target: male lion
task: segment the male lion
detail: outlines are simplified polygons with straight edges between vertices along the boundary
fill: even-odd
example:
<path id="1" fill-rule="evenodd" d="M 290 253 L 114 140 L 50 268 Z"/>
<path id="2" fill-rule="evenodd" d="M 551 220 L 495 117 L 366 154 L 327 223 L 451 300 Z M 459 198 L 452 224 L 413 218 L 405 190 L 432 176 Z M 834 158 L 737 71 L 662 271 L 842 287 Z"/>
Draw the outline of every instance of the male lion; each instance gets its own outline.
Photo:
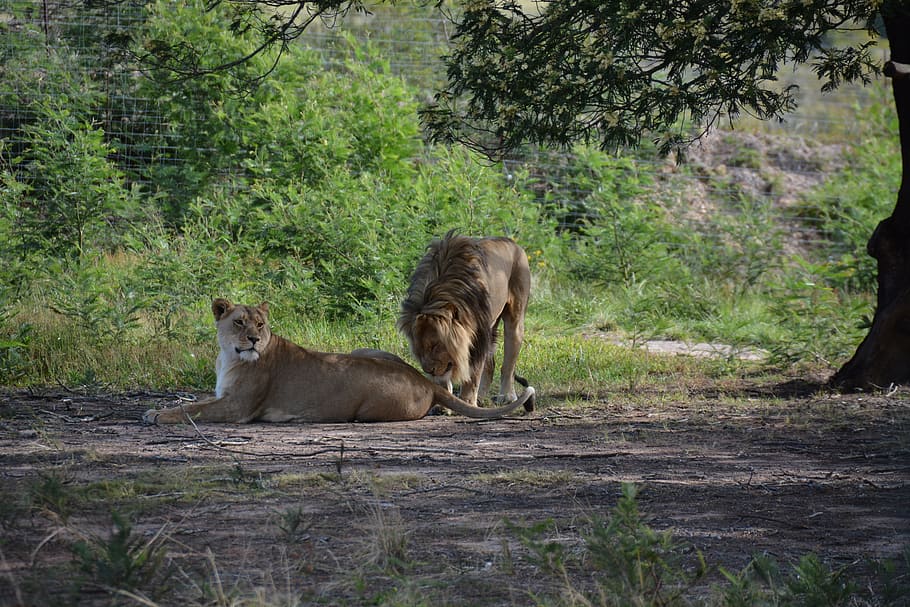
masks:
<path id="1" fill-rule="evenodd" d="M 214 398 L 173 408 L 147 411 L 142 418 L 147 423 L 178 423 L 190 418 L 201 421 L 245 423 L 253 421 L 286 422 L 372 422 L 416 420 L 425 416 L 435 403 L 464 415 L 479 418 L 493 418 L 505 415 L 522 405 L 535 393 L 530 387 L 513 403 L 494 409 L 484 409 L 473 406 L 453 396 L 423 376 L 419 371 L 388 353 L 368 350 L 354 355 L 315 352 L 303 348 L 271 332 L 268 323 L 268 303 L 257 306 L 235 305 L 228 300 L 218 298 L 212 304 L 220 348 L 215 367 L 217 378 Z"/>
<path id="2" fill-rule="evenodd" d="M 413 353 L 426 373 L 450 390 L 453 382 L 461 384 L 460 398 L 475 406 L 479 395 L 486 396 L 492 381 L 496 334 L 500 320 L 504 326 L 504 352 L 498 400 L 514 401 L 516 397 L 513 381 L 524 332 L 524 321 L 530 290 L 530 273 L 527 256 L 521 247 L 509 238 L 470 238 L 449 231 L 443 239 L 433 241 L 413 273 L 407 295 L 402 303 L 397 328 L 408 340 Z M 524 406 L 529 411 L 533 409 L 533 399 Z"/>

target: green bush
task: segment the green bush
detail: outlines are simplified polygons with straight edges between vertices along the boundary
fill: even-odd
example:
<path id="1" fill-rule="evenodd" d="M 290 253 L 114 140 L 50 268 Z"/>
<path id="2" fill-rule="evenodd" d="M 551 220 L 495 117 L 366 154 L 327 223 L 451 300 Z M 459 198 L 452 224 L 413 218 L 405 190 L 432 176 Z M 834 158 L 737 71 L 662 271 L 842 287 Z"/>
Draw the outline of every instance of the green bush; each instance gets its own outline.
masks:
<path id="1" fill-rule="evenodd" d="M 780 326 L 786 330 L 785 336 L 770 347 L 773 362 L 793 363 L 798 361 L 819 362 L 832 366 L 839 360 L 847 360 L 871 324 L 871 296 L 855 296 L 848 290 L 831 287 L 828 283 L 832 276 L 831 267 L 826 264 L 812 264 L 797 257 L 789 270 L 770 291 L 770 308 Z M 843 319 L 839 323 L 833 319 Z"/>
<path id="2" fill-rule="evenodd" d="M 106 142 L 104 131 L 92 125 L 90 104 L 96 99 L 90 82 L 72 82 L 79 95 L 58 92 L 56 96 L 34 105 L 35 120 L 22 128 L 27 147 L 21 157 L 8 161 L 4 179 L 11 187 L 1 196 L 6 224 L 18 243 L 20 256 L 37 252 L 66 257 L 80 256 L 93 247 L 110 248 L 116 244 L 126 222 L 131 218 L 138 205 L 134 191 L 126 185 L 123 173 L 108 159 L 114 149 Z"/>
<path id="3" fill-rule="evenodd" d="M 149 589 L 154 596 L 163 595 L 167 587 L 165 583 L 170 574 L 164 542 L 160 534 L 148 539 L 133 531 L 132 524 L 126 516 L 114 511 L 112 515 L 112 530 L 108 538 L 90 537 L 78 540 L 72 544 L 71 548 L 79 574 L 75 581 L 77 593 L 97 589 L 108 591 L 131 591 L 137 589 Z"/>
<path id="4" fill-rule="evenodd" d="M 94 346 L 102 346 L 112 340 L 122 339 L 139 325 L 140 313 L 147 307 L 147 302 L 139 290 L 139 286 L 130 274 L 121 272 L 113 273 L 110 262 L 102 258 L 85 259 L 57 268 L 58 274 L 48 283 L 47 295 L 51 302 L 50 306 L 53 311 L 72 320 L 95 340 Z"/>
<path id="5" fill-rule="evenodd" d="M 516 234 L 535 223 L 536 209 L 515 192 L 499 190 L 498 173 L 475 162 L 467 155 L 442 151 L 414 169 L 414 179 L 396 180 L 386 172 L 357 174 L 341 171 L 315 186 L 260 180 L 251 185 L 212 190 L 208 199 L 198 199 L 186 209 L 181 237 L 174 239 L 162 224 L 133 239 L 132 249 L 143 261 L 138 268 L 147 297 L 169 302 L 166 306 L 188 306 L 220 294 L 236 298 L 267 298 L 305 315 L 331 318 L 366 317 L 396 313 L 409 274 L 429 242 L 455 225 L 470 234 Z M 155 316 L 170 315 L 162 308 Z"/>
<path id="6" fill-rule="evenodd" d="M 538 202 L 558 224 L 558 229 L 567 234 L 561 263 L 572 278 L 582 282 L 604 285 L 625 284 L 646 279 L 657 283 L 666 279 L 686 280 L 687 271 L 671 253 L 677 237 L 666 208 L 656 203 L 648 194 L 653 185 L 651 177 L 631 158 L 611 155 L 585 147 L 577 147 L 554 178 L 558 184 L 551 184 Z"/>

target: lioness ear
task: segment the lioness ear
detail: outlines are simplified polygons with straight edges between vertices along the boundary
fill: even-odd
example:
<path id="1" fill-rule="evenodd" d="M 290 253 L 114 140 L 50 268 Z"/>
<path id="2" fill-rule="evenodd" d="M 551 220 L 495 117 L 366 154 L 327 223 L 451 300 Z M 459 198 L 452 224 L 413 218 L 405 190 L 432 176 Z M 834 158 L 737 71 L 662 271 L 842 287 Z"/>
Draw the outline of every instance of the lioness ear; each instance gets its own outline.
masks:
<path id="1" fill-rule="evenodd" d="M 263 314 L 267 316 L 268 314 L 269 306 L 268 302 L 262 302 L 258 307 L 258 308 Z"/>
<path id="2" fill-rule="evenodd" d="M 211 308 L 216 322 L 231 311 L 234 305 L 229 300 L 222 298 L 216 298 L 212 303 Z"/>

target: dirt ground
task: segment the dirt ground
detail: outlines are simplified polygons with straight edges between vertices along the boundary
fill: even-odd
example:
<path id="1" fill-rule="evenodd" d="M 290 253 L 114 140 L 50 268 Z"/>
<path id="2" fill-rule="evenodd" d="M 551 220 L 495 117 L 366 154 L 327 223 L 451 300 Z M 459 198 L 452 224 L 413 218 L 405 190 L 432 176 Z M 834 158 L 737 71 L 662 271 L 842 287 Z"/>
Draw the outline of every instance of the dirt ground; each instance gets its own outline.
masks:
<path id="1" fill-rule="evenodd" d="M 767 553 L 785 565 L 812 551 L 833 567 L 853 567 L 869 558 L 896 557 L 910 542 L 910 391 L 873 395 L 834 395 L 813 384 L 796 381 L 773 385 L 747 382 L 692 390 L 687 394 L 605 392 L 578 406 L 579 395 L 542 394 L 536 412 L 523 417 L 481 422 L 435 415 L 416 422 L 382 424 L 141 426 L 138 420 L 147 407 L 173 405 L 181 395 L 137 393 L 90 396 L 63 390 L 0 392 L 0 605 L 141 604 L 83 581 L 100 579 L 100 571 L 78 570 L 73 546 L 81 540 L 110 545 L 113 511 L 128 515 L 138 546 L 155 545 L 162 559 L 153 581 L 139 579 L 132 587 L 152 605 L 310 605 L 533 605 L 538 598 L 559 594 L 567 583 L 543 571 L 504 520 L 526 526 L 552 519 L 546 538 L 575 548 L 588 518 L 608 515 L 618 501 L 622 481 L 639 487 L 638 505 L 652 529 L 670 530 L 691 555 L 700 550 L 715 574 L 718 566 L 739 571 L 755 553 Z M 236 597 L 255 595 L 260 602 L 243 603 Z"/>

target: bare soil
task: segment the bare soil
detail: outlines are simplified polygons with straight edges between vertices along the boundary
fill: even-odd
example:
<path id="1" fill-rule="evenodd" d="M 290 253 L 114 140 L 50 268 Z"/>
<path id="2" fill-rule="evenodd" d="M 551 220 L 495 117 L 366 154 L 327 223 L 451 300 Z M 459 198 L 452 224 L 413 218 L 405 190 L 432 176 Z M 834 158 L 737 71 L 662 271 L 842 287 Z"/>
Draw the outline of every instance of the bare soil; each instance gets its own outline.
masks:
<path id="1" fill-rule="evenodd" d="M 181 395 L 140 393 L 86 395 L 65 391 L 5 391 L 0 399 L 0 605 L 140 604 L 93 585 L 100 573 L 79 570 L 73 547 L 79 540 L 110 544 L 113 511 L 127 515 L 139 545 L 155 542 L 164 558 L 153 580 L 136 580 L 135 592 L 161 605 L 300 605 L 531 605 L 536 597 L 559 594 L 567 582 L 546 574 L 504 521 L 526 526 L 553 519 L 548 537 L 577 549 L 581 532 L 590 517 L 607 517 L 618 501 L 622 481 L 639 486 L 638 504 L 652 529 L 669 530 L 693 555 L 700 550 L 715 573 L 718 566 L 739 571 L 755 553 L 767 553 L 785 565 L 812 551 L 833 567 L 861 567 L 869 559 L 897 556 L 910 540 L 910 391 L 875 395 L 834 395 L 813 384 L 796 381 L 780 385 L 744 382 L 678 394 L 605 392 L 579 406 L 579 395 L 543 394 L 535 412 L 523 417 L 481 422 L 438 415 L 411 423 L 304 425 L 261 424 L 146 427 L 137 421 L 146 408 L 173 405 Z M 237 597 L 257 594 L 260 602 L 241 603 Z M 54 478 L 64 487 L 63 498 L 53 492 Z M 577 583 L 584 586 L 586 574 L 575 571 Z"/>

